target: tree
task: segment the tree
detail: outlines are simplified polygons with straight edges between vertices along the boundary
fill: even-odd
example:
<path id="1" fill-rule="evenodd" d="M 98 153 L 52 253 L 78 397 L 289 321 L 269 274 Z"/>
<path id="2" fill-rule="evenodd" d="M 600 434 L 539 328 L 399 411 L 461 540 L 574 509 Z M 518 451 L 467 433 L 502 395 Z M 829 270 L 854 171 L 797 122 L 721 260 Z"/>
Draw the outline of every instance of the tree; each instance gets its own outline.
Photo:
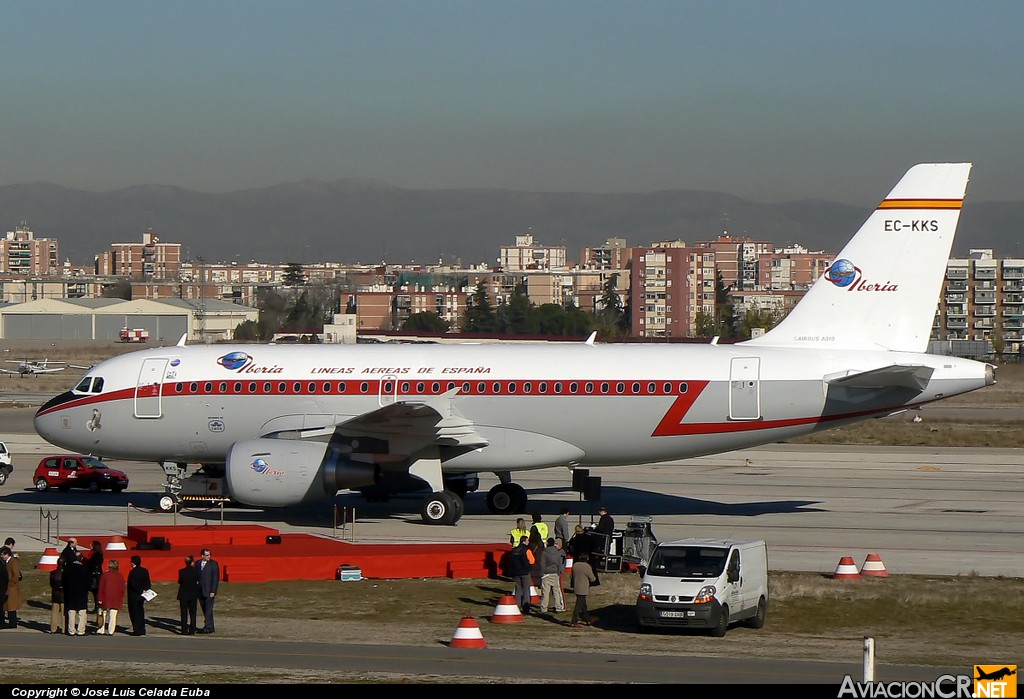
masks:
<path id="1" fill-rule="evenodd" d="M 722 338 L 731 338 L 737 335 L 735 324 L 734 307 L 729 293 L 731 288 L 726 286 L 720 272 L 716 276 L 715 294 L 716 298 L 716 334 Z"/>
<path id="2" fill-rule="evenodd" d="M 761 328 L 767 331 L 773 328 L 781 321 L 783 314 L 776 308 L 762 308 L 755 300 L 749 306 L 744 313 L 740 326 L 740 332 L 744 338 L 751 338 L 753 328 Z"/>
<path id="3" fill-rule="evenodd" d="M 411 332 L 423 332 L 440 333 L 447 332 L 450 328 L 450 323 L 433 311 L 426 311 L 412 314 L 402 323 L 401 330 Z"/>
<path id="4" fill-rule="evenodd" d="M 715 318 L 713 314 L 702 311 L 698 311 L 695 317 L 695 332 L 698 337 L 713 337 L 716 333 L 716 327 Z"/>
<path id="5" fill-rule="evenodd" d="M 121 279 L 103 289 L 102 294 L 102 298 L 114 298 L 126 300 L 132 300 L 132 293 L 131 284 L 128 279 Z"/>
<path id="6" fill-rule="evenodd" d="M 537 332 L 537 323 L 534 311 L 534 306 L 527 295 L 525 284 L 521 282 L 515 286 L 514 292 L 508 304 L 501 307 L 498 312 L 498 326 L 500 331 L 509 334 L 533 334 Z"/>
<path id="7" fill-rule="evenodd" d="M 597 331 L 603 336 L 621 336 L 629 333 L 629 327 L 626 313 L 617 288 L 619 273 L 612 273 L 602 286 L 602 294 L 598 303 L 599 308 L 595 310 L 595 316 Z"/>
<path id="8" fill-rule="evenodd" d="M 466 311 L 463 329 L 467 332 L 476 332 L 481 333 L 494 332 L 497 326 L 497 318 L 489 301 L 484 283 L 481 278 L 477 283 L 474 293 L 469 299 L 469 305 Z"/>
<path id="9" fill-rule="evenodd" d="M 286 264 L 286 268 L 283 274 L 282 283 L 285 286 L 304 286 L 307 282 L 303 267 L 300 263 L 290 262 Z"/>

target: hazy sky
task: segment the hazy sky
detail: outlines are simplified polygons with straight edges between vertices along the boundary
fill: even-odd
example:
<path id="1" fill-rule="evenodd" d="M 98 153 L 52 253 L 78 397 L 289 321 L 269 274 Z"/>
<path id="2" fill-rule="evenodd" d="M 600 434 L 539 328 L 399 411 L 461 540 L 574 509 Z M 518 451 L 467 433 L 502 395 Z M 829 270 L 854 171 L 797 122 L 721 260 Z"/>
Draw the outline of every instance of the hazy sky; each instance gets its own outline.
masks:
<path id="1" fill-rule="evenodd" d="M 974 161 L 970 195 L 978 200 L 1024 200 L 1024 2 L 796 1 L 417 0 L 333 1 L 212 0 L 61 2 L 0 0 L 0 185 L 44 180 L 96 192 L 137 184 L 168 184 L 201 191 L 220 192 L 304 179 L 370 178 L 411 188 L 502 188 L 536 191 L 636 192 L 678 188 L 726 191 L 763 202 L 814 197 L 872 206 L 914 162 Z"/>

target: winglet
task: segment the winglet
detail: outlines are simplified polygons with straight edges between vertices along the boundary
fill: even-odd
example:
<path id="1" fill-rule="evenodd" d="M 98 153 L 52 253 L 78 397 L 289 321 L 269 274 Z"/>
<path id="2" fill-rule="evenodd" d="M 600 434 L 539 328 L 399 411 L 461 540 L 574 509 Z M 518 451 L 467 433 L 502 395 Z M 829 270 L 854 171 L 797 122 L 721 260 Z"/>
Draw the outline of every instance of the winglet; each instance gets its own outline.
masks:
<path id="1" fill-rule="evenodd" d="M 585 340 L 585 344 L 590 345 L 594 345 L 596 337 L 597 337 L 597 331 L 593 331 L 586 341 Z"/>

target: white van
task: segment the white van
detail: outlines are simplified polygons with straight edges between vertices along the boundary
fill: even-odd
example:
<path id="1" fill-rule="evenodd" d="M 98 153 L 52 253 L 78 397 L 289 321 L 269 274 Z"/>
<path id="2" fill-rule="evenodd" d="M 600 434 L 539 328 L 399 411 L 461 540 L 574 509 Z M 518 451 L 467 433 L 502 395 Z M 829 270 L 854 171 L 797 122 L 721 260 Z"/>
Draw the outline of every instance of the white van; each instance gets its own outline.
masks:
<path id="1" fill-rule="evenodd" d="M 641 632 L 656 628 L 708 629 L 716 637 L 724 637 L 730 624 L 742 621 L 752 628 L 760 628 L 764 625 L 769 598 L 766 542 L 692 538 L 658 544 L 647 565 L 639 569 L 643 577 L 636 605 L 637 619 Z"/>
<path id="2" fill-rule="evenodd" d="M 4 485 L 13 471 L 12 457 L 5 443 L 0 440 L 0 486 Z"/>

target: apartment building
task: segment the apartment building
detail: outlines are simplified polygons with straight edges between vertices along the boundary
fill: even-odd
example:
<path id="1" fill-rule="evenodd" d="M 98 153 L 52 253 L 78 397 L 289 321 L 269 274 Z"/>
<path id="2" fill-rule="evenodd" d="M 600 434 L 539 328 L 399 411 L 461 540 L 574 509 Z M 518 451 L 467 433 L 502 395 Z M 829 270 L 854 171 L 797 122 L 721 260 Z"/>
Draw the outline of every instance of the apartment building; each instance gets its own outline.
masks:
<path id="1" fill-rule="evenodd" d="M 631 261 L 631 285 L 632 335 L 636 337 L 686 337 L 695 335 L 697 313 L 715 314 L 716 251 L 708 248 L 688 247 L 681 241 L 659 243 L 646 248 L 634 248 Z"/>
<path id="2" fill-rule="evenodd" d="M 43 238 L 36 238 L 26 221 L 22 221 L 13 231 L 8 231 L 0 243 L 0 273 L 22 276 L 55 276 L 61 274 L 58 252 L 58 243 L 55 239 Z"/>
<path id="3" fill-rule="evenodd" d="M 182 260 L 180 243 L 162 243 L 156 233 L 149 229 L 144 232 L 140 243 L 112 243 L 110 250 L 95 256 L 95 270 L 97 275 L 125 277 L 134 280 L 176 280 L 180 276 Z"/>
<path id="4" fill-rule="evenodd" d="M 969 340 L 990 342 L 993 350 L 999 353 L 1021 353 L 1024 328 L 1024 259 L 1014 258 L 996 259 L 991 249 L 975 249 L 969 251 L 968 257 L 951 259 L 947 263 L 946 274 L 932 331 L 932 340 Z"/>

